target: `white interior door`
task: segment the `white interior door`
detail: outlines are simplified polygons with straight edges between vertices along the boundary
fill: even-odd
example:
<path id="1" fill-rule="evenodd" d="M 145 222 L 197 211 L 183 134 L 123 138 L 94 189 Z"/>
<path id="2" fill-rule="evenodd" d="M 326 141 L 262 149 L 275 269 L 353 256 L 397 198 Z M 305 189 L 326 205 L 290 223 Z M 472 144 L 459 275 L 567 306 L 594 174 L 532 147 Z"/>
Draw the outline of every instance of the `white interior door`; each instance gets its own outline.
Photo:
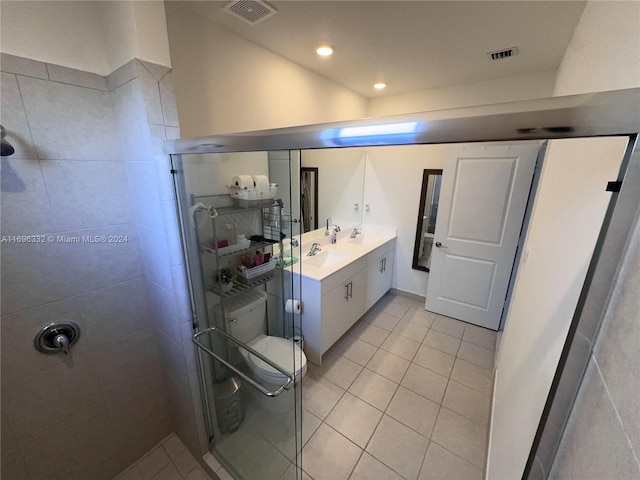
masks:
<path id="1" fill-rule="evenodd" d="M 495 330 L 498 328 L 534 171 L 539 143 L 519 145 L 464 146 L 450 149 L 445 162 L 426 299 L 426 309 Z"/>

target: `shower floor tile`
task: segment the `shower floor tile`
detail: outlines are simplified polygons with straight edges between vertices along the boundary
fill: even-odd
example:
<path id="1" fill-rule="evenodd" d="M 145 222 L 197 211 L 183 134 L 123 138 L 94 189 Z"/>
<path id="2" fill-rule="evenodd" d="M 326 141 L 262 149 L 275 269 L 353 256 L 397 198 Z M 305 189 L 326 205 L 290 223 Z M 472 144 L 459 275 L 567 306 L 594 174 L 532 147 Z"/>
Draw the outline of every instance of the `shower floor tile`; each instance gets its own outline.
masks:
<path id="1" fill-rule="evenodd" d="M 178 437 L 172 434 L 117 476 L 114 480 L 209 480 L 213 477 L 204 470 Z M 229 474 L 220 466 L 216 474 L 221 478 Z M 225 478 L 233 478 L 229 476 Z"/>

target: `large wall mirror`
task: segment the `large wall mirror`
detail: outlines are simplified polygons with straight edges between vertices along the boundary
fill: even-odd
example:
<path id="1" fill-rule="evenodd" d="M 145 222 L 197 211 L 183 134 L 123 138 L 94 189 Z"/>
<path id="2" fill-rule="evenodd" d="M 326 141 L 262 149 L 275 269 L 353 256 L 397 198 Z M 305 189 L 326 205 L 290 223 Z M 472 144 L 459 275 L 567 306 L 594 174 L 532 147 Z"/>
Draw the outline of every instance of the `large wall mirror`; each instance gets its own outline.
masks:
<path id="1" fill-rule="evenodd" d="M 339 225 L 344 228 L 362 223 L 362 207 L 364 192 L 366 153 L 364 149 L 348 148 L 333 149 L 302 150 L 300 154 L 302 198 L 304 202 L 301 209 L 301 221 L 305 232 L 318 228 L 324 228 L 326 220 L 330 217 L 334 225 Z M 305 219 L 305 211 L 309 213 Z"/>
<path id="2" fill-rule="evenodd" d="M 412 268 L 418 270 L 429 272 L 430 268 L 431 256 L 437 216 L 442 176 L 442 170 L 437 169 L 424 169 L 423 174 L 421 196 L 419 205 Z"/>

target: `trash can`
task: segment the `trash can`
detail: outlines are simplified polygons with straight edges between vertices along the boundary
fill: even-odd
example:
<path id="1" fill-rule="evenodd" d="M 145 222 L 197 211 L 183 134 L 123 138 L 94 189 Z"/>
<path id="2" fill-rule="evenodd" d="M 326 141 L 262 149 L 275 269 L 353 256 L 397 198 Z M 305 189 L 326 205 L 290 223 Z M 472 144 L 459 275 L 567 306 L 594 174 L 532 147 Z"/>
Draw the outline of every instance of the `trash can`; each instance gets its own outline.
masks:
<path id="1" fill-rule="evenodd" d="M 244 418 L 245 413 L 241 396 L 241 388 L 242 384 L 239 378 L 235 377 L 228 377 L 225 381 L 213 385 L 214 400 L 217 420 L 219 430 L 223 433 L 229 433 L 234 432 L 238 429 Z"/>

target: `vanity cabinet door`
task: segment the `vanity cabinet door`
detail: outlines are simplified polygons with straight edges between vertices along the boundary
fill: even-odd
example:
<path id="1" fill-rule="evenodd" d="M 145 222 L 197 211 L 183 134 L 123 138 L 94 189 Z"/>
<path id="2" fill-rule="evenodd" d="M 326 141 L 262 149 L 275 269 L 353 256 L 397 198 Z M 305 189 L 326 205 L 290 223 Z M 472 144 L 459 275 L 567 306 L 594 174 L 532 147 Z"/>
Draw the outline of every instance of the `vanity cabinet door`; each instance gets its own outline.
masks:
<path id="1" fill-rule="evenodd" d="M 366 281 L 367 283 L 365 304 L 367 310 L 372 306 L 391 288 L 393 272 L 395 249 L 392 249 L 368 264 Z"/>
<path id="2" fill-rule="evenodd" d="M 367 269 L 364 268 L 350 279 L 350 296 L 348 301 L 349 323 L 345 331 L 345 332 L 363 316 L 367 309 L 366 305 L 367 279 Z"/>
<path id="3" fill-rule="evenodd" d="M 349 330 L 366 311 L 365 301 L 366 297 L 367 269 L 365 268 L 353 276 L 346 280 L 322 297 L 322 335 L 323 353 L 327 350 L 348 330 Z"/>
<path id="4" fill-rule="evenodd" d="M 348 298 L 350 290 L 350 278 L 327 293 L 322 297 L 322 353 L 326 352 L 342 335 L 349 327 L 349 320 L 350 312 Z"/>

